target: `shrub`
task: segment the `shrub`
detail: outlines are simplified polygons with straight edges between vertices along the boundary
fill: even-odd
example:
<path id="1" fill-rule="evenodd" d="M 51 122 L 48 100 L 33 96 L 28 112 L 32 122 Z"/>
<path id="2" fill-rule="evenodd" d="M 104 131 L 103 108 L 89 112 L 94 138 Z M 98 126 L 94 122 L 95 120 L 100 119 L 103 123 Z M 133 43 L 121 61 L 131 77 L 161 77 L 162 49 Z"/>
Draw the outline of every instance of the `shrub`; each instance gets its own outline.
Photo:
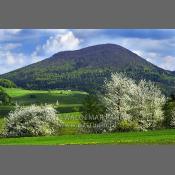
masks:
<path id="1" fill-rule="evenodd" d="M 15 111 L 10 113 L 8 117 L 5 120 L 4 136 L 10 137 L 27 136 L 40 136 L 53 135 L 57 133 L 62 125 L 61 121 L 59 120 L 57 116 L 56 111 L 52 106 L 42 106 L 30 105 L 32 106 L 25 107 L 21 107 L 17 106 Z"/>
<path id="2" fill-rule="evenodd" d="M 3 90 L 4 89 L 0 87 L 0 105 L 3 104 L 10 104 L 11 102 L 11 97 Z"/>
<path id="3" fill-rule="evenodd" d="M 126 132 L 131 131 L 135 131 L 140 130 L 139 125 L 136 121 L 126 120 L 122 120 L 118 122 L 117 126 L 117 130 L 119 131 Z"/>

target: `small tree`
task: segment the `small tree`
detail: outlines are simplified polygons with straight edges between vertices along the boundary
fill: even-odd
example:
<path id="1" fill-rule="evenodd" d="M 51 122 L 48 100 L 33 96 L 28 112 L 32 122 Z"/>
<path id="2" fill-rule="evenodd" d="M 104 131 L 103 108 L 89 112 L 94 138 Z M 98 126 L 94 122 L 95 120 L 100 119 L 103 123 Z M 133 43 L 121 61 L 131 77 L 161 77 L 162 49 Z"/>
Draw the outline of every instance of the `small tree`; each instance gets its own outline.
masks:
<path id="1" fill-rule="evenodd" d="M 23 107 L 17 106 L 15 111 L 10 113 L 8 117 L 5 120 L 5 122 L 4 135 L 8 137 L 27 136 L 38 136 L 53 135 L 57 133 L 59 128 L 60 128 L 62 123 L 61 122 L 57 117 L 55 109 L 51 106 L 38 106 L 32 105 L 27 107 Z"/>
<path id="2" fill-rule="evenodd" d="M 81 122 L 83 129 L 83 131 L 88 132 L 97 133 L 102 132 L 100 127 L 98 127 L 102 120 L 102 114 L 103 116 L 106 110 L 106 109 L 103 103 L 102 102 L 100 97 L 95 94 L 89 94 L 85 99 L 83 103 L 82 112 Z"/>
<path id="3" fill-rule="evenodd" d="M 10 104 L 11 102 L 11 97 L 3 90 L 4 89 L 0 87 L 0 103 L 3 104 Z"/>

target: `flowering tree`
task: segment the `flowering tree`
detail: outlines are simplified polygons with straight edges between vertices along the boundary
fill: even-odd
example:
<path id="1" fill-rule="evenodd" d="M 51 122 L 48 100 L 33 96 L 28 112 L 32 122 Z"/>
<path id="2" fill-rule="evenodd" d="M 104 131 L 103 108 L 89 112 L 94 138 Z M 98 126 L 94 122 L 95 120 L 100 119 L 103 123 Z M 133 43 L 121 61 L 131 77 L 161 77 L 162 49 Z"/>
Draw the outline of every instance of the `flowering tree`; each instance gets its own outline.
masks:
<path id="1" fill-rule="evenodd" d="M 135 129 L 145 130 L 150 129 L 154 129 L 161 122 L 163 118 L 163 114 L 162 107 L 165 102 L 165 97 L 161 93 L 161 92 L 153 83 L 142 80 L 137 84 L 134 80 L 128 78 L 123 74 L 116 73 L 111 75 L 111 80 L 105 82 L 106 93 L 104 97 L 104 102 L 107 108 L 107 113 L 104 118 L 103 123 L 107 123 L 107 129 L 112 131 L 116 129 L 118 126 L 126 126 L 126 123 L 135 127 Z M 125 125 L 121 124 L 122 121 Z M 112 127 L 109 127 L 109 123 L 110 125 Z"/>
<path id="2" fill-rule="evenodd" d="M 143 131 L 145 129 L 153 129 L 157 127 L 163 120 L 164 118 L 163 111 L 162 109 L 164 105 L 166 100 L 165 97 L 154 83 L 150 82 L 151 81 L 147 82 L 145 80 L 141 80 L 138 85 L 138 91 L 136 94 L 137 103 L 137 107 L 138 107 L 136 111 L 137 113 L 137 117 L 141 127 L 142 127 Z"/>
<path id="3" fill-rule="evenodd" d="M 56 133 L 61 126 L 61 122 L 57 117 L 55 109 L 51 106 L 40 106 L 30 105 L 32 106 L 25 107 L 21 107 L 17 106 L 15 111 L 10 113 L 8 117 L 5 120 L 5 127 L 4 132 L 5 136 L 11 137 L 18 136 L 37 136 L 52 135 Z"/>

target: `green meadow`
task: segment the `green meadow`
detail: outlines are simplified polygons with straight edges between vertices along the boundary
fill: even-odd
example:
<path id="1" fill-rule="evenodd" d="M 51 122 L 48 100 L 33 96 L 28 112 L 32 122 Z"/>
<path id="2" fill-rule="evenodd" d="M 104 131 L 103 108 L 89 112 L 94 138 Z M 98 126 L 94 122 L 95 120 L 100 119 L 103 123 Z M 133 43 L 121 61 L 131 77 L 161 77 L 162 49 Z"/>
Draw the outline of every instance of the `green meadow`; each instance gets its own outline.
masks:
<path id="1" fill-rule="evenodd" d="M 170 129 L 172 130 L 161 130 L 142 132 L 115 133 L 109 134 L 86 134 L 66 135 L 55 136 L 35 137 L 31 137 L 11 138 L 0 138 L 0 145 L 69 145 L 78 144 L 82 145 L 87 144 L 91 145 L 94 144 L 175 144 L 175 129 Z"/>
<path id="2" fill-rule="evenodd" d="M 63 90 L 51 90 L 47 91 L 37 90 L 28 90 L 17 88 L 2 88 L 7 92 L 5 93 L 9 94 L 12 99 L 13 104 L 24 105 L 38 104 L 36 105 L 45 104 L 54 104 L 56 107 L 57 105 L 56 110 L 61 113 L 73 112 L 77 112 L 81 111 L 81 109 L 83 101 L 87 94 L 86 92 L 77 91 Z M 0 105 L 0 116 L 6 116 L 9 112 L 10 111 L 14 109 L 14 105 L 8 106 Z"/>
<path id="3" fill-rule="evenodd" d="M 83 101 L 87 94 L 86 92 L 77 91 L 61 90 L 39 91 L 41 90 L 27 90 L 16 88 L 4 88 L 7 93 L 11 96 L 14 104 L 16 103 L 21 105 L 40 104 L 45 104 L 43 103 L 52 104 L 57 104 L 58 117 L 63 121 L 64 125 L 61 130 L 58 136 L 31 137 L 9 138 L 0 138 L 0 145 L 58 145 L 81 144 L 175 144 L 175 129 L 158 130 L 154 131 L 140 132 L 126 132 L 124 133 L 120 132 L 116 133 L 98 134 L 81 134 L 78 127 L 80 123 L 81 109 Z M 0 105 L 0 132 L 1 134 L 4 123 L 4 117 L 6 117 L 9 111 L 13 110 L 15 106 L 4 106 Z"/>
<path id="4" fill-rule="evenodd" d="M 77 105 L 82 104 L 82 102 L 84 98 L 87 94 L 86 92 L 77 91 L 65 90 L 51 90 L 47 91 L 39 90 L 28 90 L 17 88 L 4 88 L 4 89 L 12 98 L 13 102 L 17 102 L 20 105 L 40 104 L 46 104 L 44 103 L 50 104 L 54 104 L 58 101 L 60 105 Z"/>

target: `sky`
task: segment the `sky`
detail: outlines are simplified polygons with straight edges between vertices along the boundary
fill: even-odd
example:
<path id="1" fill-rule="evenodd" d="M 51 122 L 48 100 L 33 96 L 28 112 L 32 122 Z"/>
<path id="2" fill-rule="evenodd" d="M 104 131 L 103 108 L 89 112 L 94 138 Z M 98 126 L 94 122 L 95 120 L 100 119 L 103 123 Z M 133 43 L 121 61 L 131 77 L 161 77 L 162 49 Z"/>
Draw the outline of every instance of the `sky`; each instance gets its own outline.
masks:
<path id="1" fill-rule="evenodd" d="M 132 51 L 145 59 L 150 62 L 164 69 L 169 70 L 175 70 L 175 29 L 0 29 L 0 74 L 6 73 L 19 68 L 42 60 L 49 57 L 58 52 L 68 50 L 74 50 L 82 48 L 93 45 L 109 43 L 117 44 L 122 46 Z"/>

